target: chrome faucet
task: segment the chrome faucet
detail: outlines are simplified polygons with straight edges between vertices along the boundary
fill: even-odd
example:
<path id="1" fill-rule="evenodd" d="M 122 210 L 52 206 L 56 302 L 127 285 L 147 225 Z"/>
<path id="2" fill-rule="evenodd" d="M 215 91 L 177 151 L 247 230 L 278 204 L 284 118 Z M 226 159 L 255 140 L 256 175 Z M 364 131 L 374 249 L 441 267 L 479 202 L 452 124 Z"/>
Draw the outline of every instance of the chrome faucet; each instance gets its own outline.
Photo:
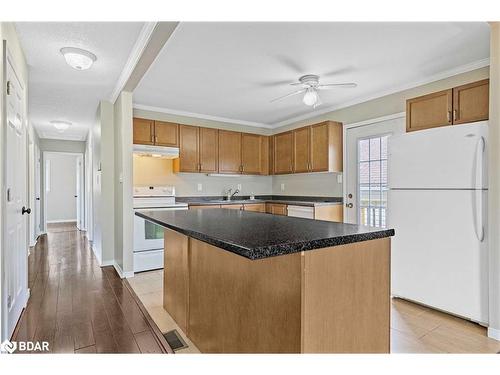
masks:
<path id="1" fill-rule="evenodd" d="M 237 188 L 233 193 L 232 190 L 231 188 L 227 190 L 227 200 L 230 201 L 234 196 L 235 195 L 239 193 L 240 192 Z"/>

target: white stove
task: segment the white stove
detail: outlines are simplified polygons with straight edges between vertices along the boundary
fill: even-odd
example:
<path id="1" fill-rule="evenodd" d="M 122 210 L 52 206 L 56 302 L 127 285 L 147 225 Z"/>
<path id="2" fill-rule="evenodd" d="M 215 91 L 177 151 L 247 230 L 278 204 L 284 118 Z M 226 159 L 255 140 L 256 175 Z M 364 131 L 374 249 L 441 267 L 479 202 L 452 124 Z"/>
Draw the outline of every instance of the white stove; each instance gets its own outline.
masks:
<path id="1" fill-rule="evenodd" d="M 164 229 L 156 224 L 134 215 L 134 272 L 139 272 L 156 269 L 162 269 L 164 266 L 163 262 L 164 252 Z M 149 187 L 134 187 L 133 206 L 135 210 L 161 211 L 172 210 L 187 210 L 189 206 L 185 203 L 176 203 L 175 198 L 175 187 L 171 186 L 151 186 Z"/>

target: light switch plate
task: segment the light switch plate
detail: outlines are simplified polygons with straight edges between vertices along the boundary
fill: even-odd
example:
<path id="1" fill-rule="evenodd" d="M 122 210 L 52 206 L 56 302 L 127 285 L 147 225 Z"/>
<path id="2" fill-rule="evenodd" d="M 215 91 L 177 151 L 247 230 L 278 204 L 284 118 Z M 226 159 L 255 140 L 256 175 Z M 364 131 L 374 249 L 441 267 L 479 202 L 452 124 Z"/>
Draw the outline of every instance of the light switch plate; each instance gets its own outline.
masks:
<path id="1" fill-rule="evenodd" d="M 343 176 L 342 174 L 338 174 L 337 177 L 337 182 L 338 184 L 342 184 L 343 180 Z"/>
<path id="2" fill-rule="evenodd" d="M 241 191 L 242 189 L 242 185 L 241 184 L 237 184 L 237 189 Z"/>
<path id="3" fill-rule="evenodd" d="M 200 191 L 201 193 L 202 189 L 202 185 L 203 184 L 199 183 L 197 185 L 197 191 Z"/>
<path id="4" fill-rule="evenodd" d="M 282 192 L 285 191 L 285 184 L 283 183 L 282 182 L 280 187 Z"/>

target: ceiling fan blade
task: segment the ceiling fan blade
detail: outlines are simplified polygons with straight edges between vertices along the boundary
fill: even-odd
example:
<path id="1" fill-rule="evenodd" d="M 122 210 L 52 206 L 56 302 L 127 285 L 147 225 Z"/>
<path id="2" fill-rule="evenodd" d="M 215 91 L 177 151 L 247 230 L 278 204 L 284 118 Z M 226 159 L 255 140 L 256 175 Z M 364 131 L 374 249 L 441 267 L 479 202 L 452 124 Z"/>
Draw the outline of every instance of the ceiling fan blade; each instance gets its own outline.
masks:
<path id="1" fill-rule="evenodd" d="M 295 83 L 290 83 L 290 85 L 294 86 L 303 85 L 303 83 L 301 82 L 293 82 Z"/>
<path id="2" fill-rule="evenodd" d="M 355 83 L 340 83 L 338 84 L 322 84 L 317 87 L 318 89 L 322 90 L 326 90 L 338 88 L 353 88 L 357 87 L 357 84 Z"/>
<path id="3" fill-rule="evenodd" d="M 270 101 L 271 103 L 274 102 L 290 97 L 304 92 L 307 90 L 305 89 L 301 89 L 285 95 L 274 99 Z"/>

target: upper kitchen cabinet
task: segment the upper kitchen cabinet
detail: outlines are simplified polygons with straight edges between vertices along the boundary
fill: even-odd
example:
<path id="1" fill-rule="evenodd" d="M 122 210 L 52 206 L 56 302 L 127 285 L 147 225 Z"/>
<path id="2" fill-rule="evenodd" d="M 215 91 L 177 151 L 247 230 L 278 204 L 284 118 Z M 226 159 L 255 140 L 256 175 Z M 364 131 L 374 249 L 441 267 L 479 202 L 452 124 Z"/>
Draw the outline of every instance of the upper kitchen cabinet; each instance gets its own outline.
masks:
<path id="1" fill-rule="evenodd" d="M 453 90 L 450 89 L 407 100 L 406 107 L 406 128 L 407 132 L 443 126 L 451 125 L 452 123 Z"/>
<path id="2" fill-rule="evenodd" d="M 151 120 L 139 118 L 133 118 L 133 143 L 135 144 L 154 145 L 154 120 Z"/>
<path id="3" fill-rule="evenodd" d="M 262 167 L 261 163 L 262 145 L 262 136 L 255 134 L 241 133 L 241 174 L 260 174 Z"/>
<path id="4" fill-rule="evenodd" d="M 218 129 L 208 128 L 199 128 L 199 171 L 205 173 L 218 173 Z"/>
<path id="5" fill-rule="evenodd" d="M 479 81 L 446 90 L 407 100 L 407 111 L 406 115 L 407 127 L 407 131 L 413 131 L 449 125 L 455 125 L 485 120 L 489 118 L 489 79 Z"/>
<path id="6" fill-rule="evenodd" d="M 305 172 L 309 172 L 310 168 L 310 161 L 311 143 L 310 145 L 311 136 L 310 138 L 311 128 L 309 127 L 306 127 L 293 130 L 293 172 L 298 173 Z"/>
<path id="7" fill-rule="evenodd" d="M 342 172 L 343 168 L 343 130 L 342 123 L 331 121 L 328 121 L 310 126 L 310 155 L 309 172 Z"/>
<path id="8" fill-rule="evenodd" d="M 218 165 L 219 173 L 224 174 L 236 174 L 241 173 L 242 164 L 241 153 L 241 133 L 232 131 L 223 130 L 219 130 L 218 135 L 219 142 Z"/>
<path id="9" fill-rule="evenodd" d="M 158 121 L 154 121 L 154 133 L 155 145 L 162 146 L 175 147 L 179 147 L 178 131 L 179 125 L 174 123 Z"/>
<path id="10" fill-rule="evenodd" d="M 460 86 L 453 89 L 453 124 L 460 124 L 478 121 L 487 120 L 489 116 L 489 78 L 481 81 L 476 82 Z"/>
<path id="11" fill-rule="evenodd" d="M 195 126 L 181 125 L 179 127 L 179 149 L 178 172 L 200 172 L 199 151 L 199 128 Z"/>
<path id="12" fill-rule="evenodd" d="M 133 143 L 135 144 L 152 145 L 174 147 L 179 147 L 179 142 L 178 131 L 179 125 L 174 123 L 138 118 L 133 118 Z"/>
<path id="13" fill-rule="evenodd" d="M 293 153 L 294 149 L 293 144 L 293 131 L 288 131 L 288 132 L 276 134 L 274 137 L 274 174 L 286 174 L 293 173 Z"/>

